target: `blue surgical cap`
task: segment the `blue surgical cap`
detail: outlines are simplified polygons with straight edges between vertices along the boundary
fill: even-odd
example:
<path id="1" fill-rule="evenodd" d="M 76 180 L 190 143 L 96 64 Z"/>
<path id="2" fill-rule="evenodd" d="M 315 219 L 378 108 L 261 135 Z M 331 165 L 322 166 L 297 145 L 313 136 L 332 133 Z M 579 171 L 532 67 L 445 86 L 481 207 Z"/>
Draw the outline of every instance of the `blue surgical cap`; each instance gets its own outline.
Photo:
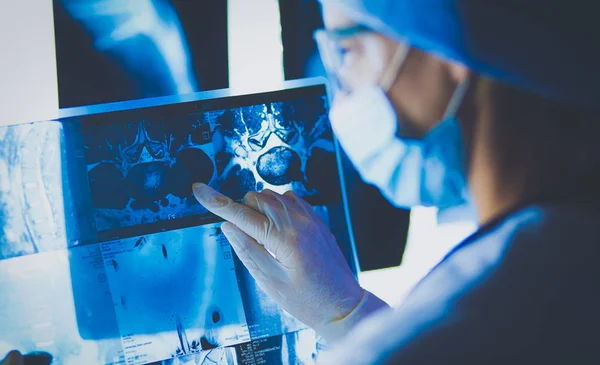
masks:
<path id="1" fill-rule="evenodd" d="M 334 3 L 339 4 L 353 20 L 393 39 L 406 41 L 412 46 L 448 59 L 460 62 L 479 73 L 509 84 L 521 87 L 549 98 L 585 108 L 600 109 L 600 32 L 596 1 L 584 0 L 376 0 L 321 0 L 323 4 Z"/>

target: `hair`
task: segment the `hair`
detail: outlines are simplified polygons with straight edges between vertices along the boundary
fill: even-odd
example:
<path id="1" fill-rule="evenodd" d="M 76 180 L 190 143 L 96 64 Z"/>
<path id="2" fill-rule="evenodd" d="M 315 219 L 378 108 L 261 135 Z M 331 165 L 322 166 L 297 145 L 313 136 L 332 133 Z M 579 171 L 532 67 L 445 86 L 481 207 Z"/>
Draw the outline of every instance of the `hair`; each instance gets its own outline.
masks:
<path id="1" fill-rule="evenodd" d="M 491 129 L 493 135 L 490 150 L 493 154 L 500 176 L 508 183 L 517 179 L 530 199 L 567 199 L 581 197 L 588 199 L 592 196 L 600 197 L 600 115 L 586 110 L 558 102 L 510 85 L 480 77 L 480 81 L 476 92 L 483 95 L 490 109 L 492 118 Z"/>

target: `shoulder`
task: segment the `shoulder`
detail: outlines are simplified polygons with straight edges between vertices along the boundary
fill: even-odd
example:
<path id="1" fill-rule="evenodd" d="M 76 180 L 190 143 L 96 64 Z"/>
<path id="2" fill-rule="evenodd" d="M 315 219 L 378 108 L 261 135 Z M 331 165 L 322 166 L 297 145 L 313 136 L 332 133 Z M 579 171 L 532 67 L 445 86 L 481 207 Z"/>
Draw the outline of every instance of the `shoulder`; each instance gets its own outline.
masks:
<path id="1" fill-rule="evenodd" d="M 495 275 L 523 274 L 520 269 L 532 269 L 538 265 L 548 269 L 548 265 L 559 262 L 563 265 L 568 262 L 577 262 L 595 260 L 591 255 L 600 253 L 600 209 L 587 204 L 565 203 L 535 205 L 519 210 L 490 226 L 485 227 L 461 244 L 443 260 L 421 284 L 433 283 L 437 277 L 454 278 L 462 284 L 473 281 L 474 284 L 481 280 L 486 280 Z M 546 271 L 544 275 L 552 274 Z"/>

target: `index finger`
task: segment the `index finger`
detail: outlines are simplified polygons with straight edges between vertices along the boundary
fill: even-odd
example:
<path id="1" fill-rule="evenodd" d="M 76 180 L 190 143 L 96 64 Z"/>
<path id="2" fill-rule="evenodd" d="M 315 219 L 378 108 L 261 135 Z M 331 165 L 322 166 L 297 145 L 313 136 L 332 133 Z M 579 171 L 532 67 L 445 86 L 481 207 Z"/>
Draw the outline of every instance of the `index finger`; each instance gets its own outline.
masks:
<path id="1" fill-rule="evenodd" d="M 269 225 L 269 221 L 267 217 L 243 204 L 238 203 L 218 192 L 206 185 L 201 183 L 197 183 L 192 186 L 194 195 L 200 204 L 201 204 L 208 210 L 214 214 L 232 223 L 245 233 L 259 242 L 265 235 L 265 231 Z"/>

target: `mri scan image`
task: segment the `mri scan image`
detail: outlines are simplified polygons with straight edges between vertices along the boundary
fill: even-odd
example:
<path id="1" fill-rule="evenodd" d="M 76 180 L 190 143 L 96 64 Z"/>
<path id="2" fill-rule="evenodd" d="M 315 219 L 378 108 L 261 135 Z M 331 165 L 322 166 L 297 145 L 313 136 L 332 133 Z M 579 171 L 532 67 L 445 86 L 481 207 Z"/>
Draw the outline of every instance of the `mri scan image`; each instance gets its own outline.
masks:
<path id="1" fill-rule="evenodd" d="M 337 174 L 336 169 L 322 169 L 326 166 L 336 166 L 333 139 L 327 116 L 325 97 L 315 97 L 298 101 L 269 103 L 209 113 L 209 118 L 216 119 L 217 134 L 222 141 L 217 144 L 219 148 L 216 155 L 221 191 L 235 199 L 241 199 L 246 191 L 253 190 L 259 191 L 265 188 L 280 192 L 291 190 L 320 206 L 338 198 L 335 193 L 340 187 L 335 185 L 339 179 L 329 179 L 321 175 L 324 171 L 333 170 L 333 174 Z"/>
<path id="2" fill-rule="evenodd" d="M 196 181 L 214 185 L 216 181 L 215 176 L 214 150 L 210 126 L 201 116 L 190 115 L 179 120 L 157 120 L 109 121 L 105 124 L 95 124 L 81 123 L 85 155 L 96 228 L 102 231 L 174 219 L 184 216 L 198 215 L 207 212 L 192 196 L 192 184 Z"/>
<path id="3" fill-rule="evenodd" d="M 314 97 L 296 101 L 268 103 L 235 108 L 197 112 L 175 117 L 159 113 L 155 114 L 116 113 L 98 118 L 93 116 L 79 119 L 84 148 L 84 153 L 96 228 L 100 232 L 179 219 L 192 216 L 211 216 L 192 196 L 192 183 L 199 182 L 207 184 L 236 200 L 240 200 L 249 191 L 260 191 L 266 188 L 283 193 L 291 189 L 314 205 L 324 205 L 341 200 L 333 138 L 328 122 L 325 97 Z"/>

